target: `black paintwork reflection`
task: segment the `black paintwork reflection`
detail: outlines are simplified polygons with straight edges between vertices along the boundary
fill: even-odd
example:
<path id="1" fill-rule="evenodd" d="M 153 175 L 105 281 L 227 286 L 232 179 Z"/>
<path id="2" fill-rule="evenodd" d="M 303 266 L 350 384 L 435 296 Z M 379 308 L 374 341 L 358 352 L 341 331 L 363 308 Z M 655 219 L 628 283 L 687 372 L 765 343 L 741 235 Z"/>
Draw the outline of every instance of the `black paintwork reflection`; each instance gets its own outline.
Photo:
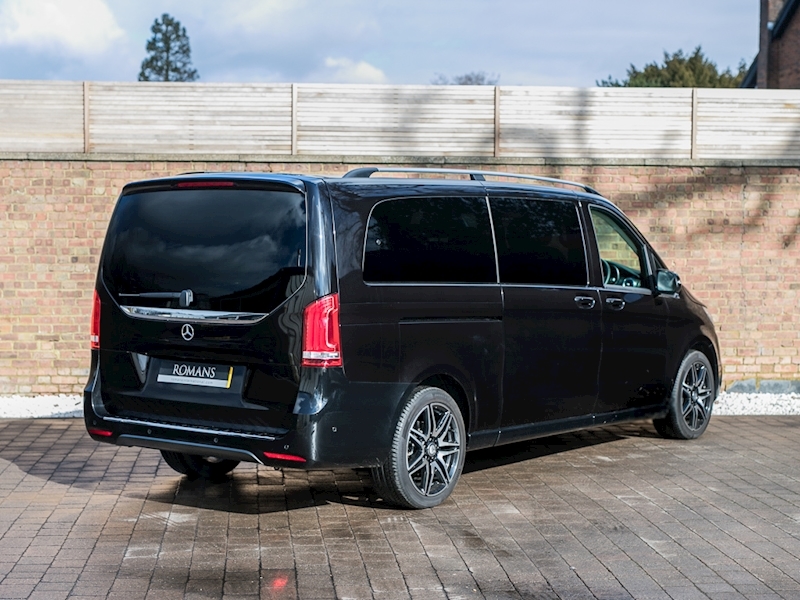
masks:
<path id="1" fill-rule="evenodd" d="M 601 349 L 601 314 L 597 292 L 588 288 L 561 289 L 526 286 L 503 286 L 504 300 L 503 320 L 506 346 L 503 385 L 503 427 L 581 416 L 591 414 L 597 393 L 597 378 Z M 595 306 L 590 309 L 580 308 L 574 299 L 578 296 L 595 299 Z"/>
<path id="2" fill-rule="evenodd" d="M 664 400 L 666 389 L 665 382 L 668 350 L 666 330 L 667 320 L 667 306 L 662 297 L 649 294 L 607 289 L 600 292 L 603 309 L 603 356 L 600 375 L 600 391 L 595 412 L 600 413 L 650 405 Z M 624 301 L 623 309 L 615 310 L 608 302 L 608 298 Z"/>

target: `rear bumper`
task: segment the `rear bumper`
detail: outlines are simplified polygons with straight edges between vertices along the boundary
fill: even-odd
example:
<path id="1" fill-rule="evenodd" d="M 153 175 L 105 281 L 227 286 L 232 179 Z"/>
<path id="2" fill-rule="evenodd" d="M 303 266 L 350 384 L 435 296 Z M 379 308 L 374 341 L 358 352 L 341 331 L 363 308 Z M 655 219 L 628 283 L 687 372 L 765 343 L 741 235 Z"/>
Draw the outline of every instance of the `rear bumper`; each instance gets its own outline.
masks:
<path id="1" fill-rule="evenodd" d="M 215 427 L 215 423 L 205 423 L 201 426 L 159 422 L 145 418 L 132 419 L 108 415 L 103 407 L 100 377 L 94 377 L 84 391 L 84 408 L 85 422 L 91 437 L 97 441 L 126 446 L 133 446 L 253 462 L 271 466 L 316 469 L 371 467 L 381 464 L 388 457 L 399 407 L 407 388 L 406 384 L 346 382 L 341 374 L 330 371 L 317 378 L 318 388 L 314 395 L 325 399 L 323 408 L 314 414 L 297 414 L 296 428 L 282 435 L 254 432 L 241 433 Z M 265 453 L 294 456 L 305 460 L 279 460 L 267 457 Z M 103 430 L 103 435 L 93 434 L 93 430 Z"/>

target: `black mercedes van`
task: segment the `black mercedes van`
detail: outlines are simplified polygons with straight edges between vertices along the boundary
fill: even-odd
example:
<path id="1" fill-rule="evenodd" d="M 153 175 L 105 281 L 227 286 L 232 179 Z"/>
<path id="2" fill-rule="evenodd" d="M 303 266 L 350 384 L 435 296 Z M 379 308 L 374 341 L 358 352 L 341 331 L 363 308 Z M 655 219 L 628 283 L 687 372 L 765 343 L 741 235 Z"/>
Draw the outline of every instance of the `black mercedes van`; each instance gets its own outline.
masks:
<path id="1" fill-rule="evenodd" d="M 558 180 L 493 172 L 362 167 L 340 178 L 253 173 L 201 173 L 126 184 L 112 215 L 98 271 L 91 326 L 91 372 L 85 392 L 85 424 L 93 440 L 160 450 L 169 466 L 190 477 L 219 478 L 242 461 L 307 469 L 371 467 L 377 493 L 393 504 L 421 509 L 442 503 L 456 486 L 467 451 L 620 421 L 651 418 L 662 436 L 695 439 L 706 429 L 721 381 L 718 342 L 710 316 L 619 209 L 586 185 Z"/>

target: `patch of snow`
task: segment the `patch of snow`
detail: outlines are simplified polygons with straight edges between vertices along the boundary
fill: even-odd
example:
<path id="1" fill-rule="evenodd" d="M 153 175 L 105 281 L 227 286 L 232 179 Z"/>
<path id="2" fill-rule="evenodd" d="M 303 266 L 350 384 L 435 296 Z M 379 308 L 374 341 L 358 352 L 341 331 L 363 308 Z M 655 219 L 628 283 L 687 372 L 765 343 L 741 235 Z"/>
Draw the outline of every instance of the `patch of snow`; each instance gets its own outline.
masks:
<path id="1" fill-rule="evenodd" d="M 0 418 L 79 418 L 83 416 L 83 396 L 62 394 L 55 396 L 0 396 Z M 800 415 L 800 394 L 730 393 L 722 392 L 714 403 L 713 415 Z"/>
<path id="2" fill-rule="evenodd" d="M 789 394 L 748 393 L 721 393 L 714 404 L 713 415 L 800 415 L 800 394 L 793 393 Z"/>
<path id="3" fill-rule="evenodd" d="M 0 418 L 66 418 L 83 417 L 83 396 L 62 394 L 53 396 L 0 396 Z"/>

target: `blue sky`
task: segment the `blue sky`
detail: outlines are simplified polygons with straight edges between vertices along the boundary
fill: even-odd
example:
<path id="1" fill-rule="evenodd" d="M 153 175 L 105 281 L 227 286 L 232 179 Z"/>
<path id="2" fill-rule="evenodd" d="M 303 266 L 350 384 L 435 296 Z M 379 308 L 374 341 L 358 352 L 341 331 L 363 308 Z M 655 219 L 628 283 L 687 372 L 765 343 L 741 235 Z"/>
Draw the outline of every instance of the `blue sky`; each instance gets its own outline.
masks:
<path id="1" fill-rule="evenodd" d="M 749 63 L 757 53 L 758 0 L 432 0 L 385 1 L 381 0 L 158 0 L 0 0 L 0 79 L 40 79 L 110 81 L 135 81 L 154 19 L 165 11 L 182 22 L 190 36 L 193 63 L 204 82 L 314 82 L 428 84 L 439 73 L 450 76 L 477 70 L 499 75 L 501 85 L 591 86 L 609 75 L 622 79 L 628 66 L 662 59 L 663 51 L 691 50 L 698 45 L 721 67 L 735 68 L 742 58 Z"/>

